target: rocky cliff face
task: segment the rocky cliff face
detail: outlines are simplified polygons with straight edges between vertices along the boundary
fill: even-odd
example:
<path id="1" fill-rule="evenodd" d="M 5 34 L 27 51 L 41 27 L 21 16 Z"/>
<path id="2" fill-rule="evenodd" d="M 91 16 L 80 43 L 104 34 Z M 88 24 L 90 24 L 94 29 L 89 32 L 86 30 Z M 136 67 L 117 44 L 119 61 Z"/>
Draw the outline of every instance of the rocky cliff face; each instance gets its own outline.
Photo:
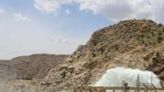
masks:
<path id="1" fill-rule="evenodd" d="M 41 79 L 45 77 L 48 73 L 51 68 L 56 66 L 60 64 L 64 61 L 66 57 L 69 57 L 66 55 L 56 55 L 40 54 L 34 54 L 36 55 L 24 56 L 14 58 L 11 60 L 4 61 L 0 61 L 0 79 L 4 81 L 5 80 L 23 79 L 28 80 L 37 79 Z"/>
<path id="2" fill-rule="evenodd" d="M 54 90 L 72 87 L 76 86 L 89 85 L 94 84 L 95 81 L 99 79 L 102 74 L 108 69 L 118 66 L 123 66 L 133 68 L 137 68 L 145 70 L 151 70 L 155 72 L 162 79 L 164 79 L 163 73 L 164 73 L 163 59 L 164 47 L 164 27 L 162 24 L 158 24 L 150 20 L 125 20 L 127 21 L 122 21 L 117 24 L 110 26 L 106 27 L 95 32 L 87 43 L 86 45 L 83 45 L 78 48 L 71 56 L 67 58 L 64 64 L 58 66 L 51 69 L 47 76 L 41 81 L 41 85 L 45 86 L 47 88 L 54 88 Z"/>

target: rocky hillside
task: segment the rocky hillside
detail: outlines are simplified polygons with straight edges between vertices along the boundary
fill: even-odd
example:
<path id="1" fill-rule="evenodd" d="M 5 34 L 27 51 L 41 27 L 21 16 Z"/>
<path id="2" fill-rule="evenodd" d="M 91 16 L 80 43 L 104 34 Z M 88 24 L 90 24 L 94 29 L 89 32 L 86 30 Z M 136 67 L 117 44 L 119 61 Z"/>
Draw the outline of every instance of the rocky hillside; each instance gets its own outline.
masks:
<path id="1" fill-rule="evenodd" d="M 69 57 L 66 55 L 57 55 L 41 54 L 34 54 L 36 55 L 24 56 L 14 58 L 11 60 L 2 61 L 1 59 L 0 64 L 0 78 L 1 80 L 5 80 L 6 78 L 6 80 L 21 79 L 29 80 L 34 79 L 41 79 L 45 77 L 48 73 L 51 68 L 56 66 L 60 64 L 64 61 L 66 57 Z"/>
<path id="2" fill-rule="evenodd" d="M 97 31 L 93 34 L 91 38 L 86 44 L 79 47 L 71 56 L 66 59 L 65 63 L 51 69 L 47 76 L 42 80 L 41 84 L 46 87 L 49 88 L 53 88 L 54 90 L 72 87 L 77 86 L 94 84 L 95 81 L 99 79 L 102 74 L 108 69 L 118 66 L 123 66 L 133 68 L 137 68 L 145 70 L 151 70 L 157 74 L 160 78 L 164 80 L 164 65 L 163 67 L 164 62 L 163 57 L 164 59 L 164 27 L 162 24 L 158 24 L 150 20 L 125 20 L 111 26 L 106 27 Z"/>

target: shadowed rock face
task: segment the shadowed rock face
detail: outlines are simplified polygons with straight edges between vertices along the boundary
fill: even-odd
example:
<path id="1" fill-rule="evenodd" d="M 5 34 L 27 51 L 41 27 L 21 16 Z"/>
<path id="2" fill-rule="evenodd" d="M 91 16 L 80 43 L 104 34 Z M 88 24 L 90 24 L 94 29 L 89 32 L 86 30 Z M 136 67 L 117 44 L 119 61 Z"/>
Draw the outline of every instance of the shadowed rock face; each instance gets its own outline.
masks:
<path id="1" fill-rule="evenodd" d="M 56 66 L 62 63 L 63 63 L 64 59 L 68 56 L 66 55 L 56 55 L 40 54 L 34 54 L 36 55 L 25 56 L 14 58 L 11 60 L 4 61 L 0 61 L 0 79 L 4 80 L 7 79 L 5 80 L 22 79 L 30 80 L 33 79 L 41 79 L 45 77 L 48 73 L 51 68 Z"/>
<path id="2" fill-rule="evenodd" d="M 153 62 L 148 68 L 148 70 L 152 71 L 160 77 L 158 78 L 162 78 L 160 79 L 164 80 L 164 53 L 157 53 L 155 57 L 153 58 Z"/>
<path id="3" fill-rule="evenodd" d="M 164 51 L 164 26 L 161 24 L 157 24 L 154 22 L 150 20 L 125 20 L 127 21 L 122 21 L 117 24 L 107 27 L 106 27 L 95 32 L 87 43 L 86 45 L 83 45 L 78 48 L 73 54 L 66 59 L 65 63 L 51 69 L 47 76 L 41 81 L 41 84 L 50 87 L 54 87 L 54 89 L 60 89 L 72 87 L 77 86 L 84 86 L 88 85 L 93 84 L 99 79 L 106 70 L 112 68 L 112 67 L 121 66 L 132 68 L 136 68 L 144 70 L 150 70 L 154 71 L 162 80 L 163 78 L 162 74 L 163 70 L 160 69 L 157 74 L 155 71 L 155 67 L 163 67 L 163 61 L 159 60 L 159 64 L 160 65 L 154 65 L 158 60 L 154 59 L 155 58 L 157 53 L 163 53 Z"/>

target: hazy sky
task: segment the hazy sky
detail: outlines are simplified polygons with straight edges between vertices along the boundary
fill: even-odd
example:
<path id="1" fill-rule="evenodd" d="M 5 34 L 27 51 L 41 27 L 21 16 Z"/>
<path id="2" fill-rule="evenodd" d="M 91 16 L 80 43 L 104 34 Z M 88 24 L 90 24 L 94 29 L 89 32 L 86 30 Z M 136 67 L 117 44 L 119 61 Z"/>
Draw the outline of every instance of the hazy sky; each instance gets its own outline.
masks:
<path id="1" fill-rule="evenodd" d="M 69 54 L 73 52 L 78 46 L 78 45 L 83 44 L 88 41 L 92 33 L 98 29 L 109 25 L 125 19 L 136 18 L 138 19 L 143 18 L 147 18 L 155 20 L 157 22 L 164 22 L 164 0 L 0 0 L 0 59 L 8 59 L 16 56 L 27 55 L 35 53 L 43 53 L 64 54 Z"/>

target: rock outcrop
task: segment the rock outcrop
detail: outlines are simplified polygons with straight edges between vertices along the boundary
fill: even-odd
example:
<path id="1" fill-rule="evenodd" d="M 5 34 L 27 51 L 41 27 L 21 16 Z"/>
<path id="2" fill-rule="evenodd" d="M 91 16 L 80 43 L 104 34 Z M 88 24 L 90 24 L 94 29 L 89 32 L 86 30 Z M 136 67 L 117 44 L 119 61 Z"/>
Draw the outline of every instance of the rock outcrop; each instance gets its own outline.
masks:
<path id="1" fill-rule="evenodd" d="M 153 61 L 151 65 L 149 66 L 147 70 L 153 71 L 154 73 L 158 75 L 160 79 L 164 80 L 164 53 L 157 53 L 155 57 L 152 59 Z"/>
<path id="2" fill-rule="evenodd" d="M 72 87 L 87 85 L 91 85 L 100 78 L 101 75 L 108 69 L 113 68 L 111 67 L 121 66 L 133 68 L 136 68 L 144 70 L 151 70 L 158 74 L 159 78 L 164 79 L 163 73 L 163 56 L 158 56 L 158 53 L 164 53 L 164 27 L 162 24 L 158 24 L 150 20 L 124 20 L 126 21 L 121 21 L 120 23 L 110 26 L 106 27 L 95 32 L 87 43 L 86 45 L 83 45 L 78 48 L 74 53 L 65 60 L 65 63 L 51 69 L 47 76 L 41 81 L 41 85 L 46 87 L 47 89 L 50 88 L 54 88 L 54 90 L 58 90 L 65 89 Z"/>

